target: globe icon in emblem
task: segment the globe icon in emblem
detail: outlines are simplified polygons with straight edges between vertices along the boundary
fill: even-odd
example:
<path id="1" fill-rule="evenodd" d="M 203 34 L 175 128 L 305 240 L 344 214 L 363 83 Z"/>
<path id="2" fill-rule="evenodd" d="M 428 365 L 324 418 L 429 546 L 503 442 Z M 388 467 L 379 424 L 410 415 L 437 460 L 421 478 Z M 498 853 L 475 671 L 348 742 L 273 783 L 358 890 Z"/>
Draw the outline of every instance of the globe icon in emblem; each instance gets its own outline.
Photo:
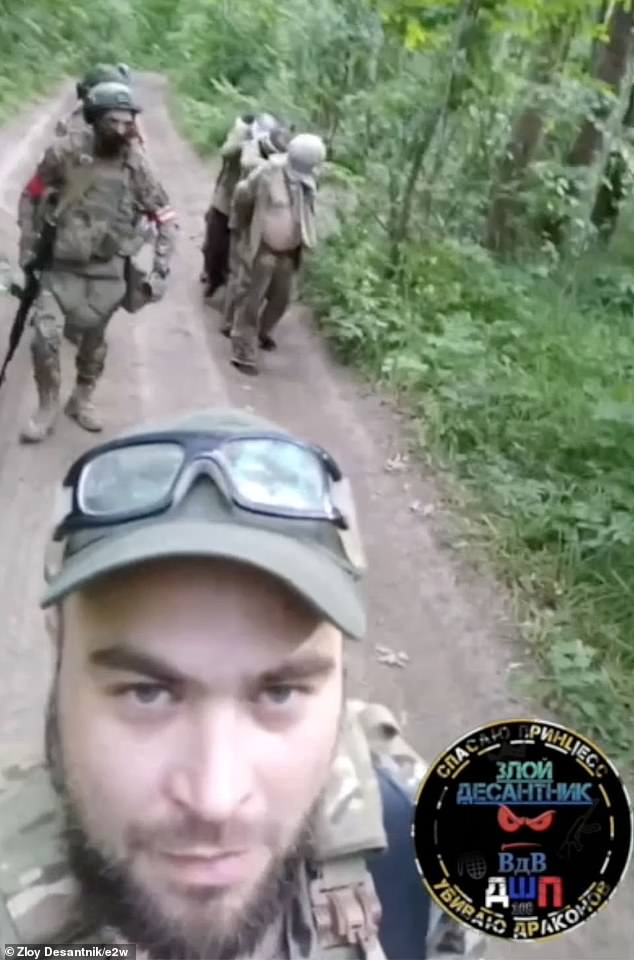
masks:
<path id="1" fill-rule="evenodd" d="M 465 853 L 461 858 L 458 865 L 458 872 L 461 876 L 465 872 L 472 880 L 482 880 L 487 874 L 487 864 L 485 859 L 479 851 Z"/>

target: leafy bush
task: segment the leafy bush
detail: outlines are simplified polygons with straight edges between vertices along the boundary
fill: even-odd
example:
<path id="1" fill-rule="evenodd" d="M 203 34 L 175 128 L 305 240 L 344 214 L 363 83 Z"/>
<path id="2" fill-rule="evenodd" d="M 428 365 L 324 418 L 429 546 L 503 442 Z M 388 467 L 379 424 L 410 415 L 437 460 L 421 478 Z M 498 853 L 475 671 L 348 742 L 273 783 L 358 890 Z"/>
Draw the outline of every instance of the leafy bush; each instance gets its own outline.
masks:
<path id="1" fill-rule="evenodd" d="M 50 89 L 50 83 L 59 80 L 67 72 L 80 73 L 96 61 L 116 62 L 131 59 L 132 51 L 138 48 L 138 19 L 128 3 L 121 0 L 85 5 L 65 2 L 53 3 L 46 0 L 0 0 L 0 118 L 22 105 L 28 97 Z"/>
<path id="2" fill-rule="evenodd" d="M 536 654 L 540 665 L 540 692 L 550 706 L 601 737 L 619 756 L 634 760 L 631 719 L 634 696 L 634 603 L 634 408 L 632 311 L 604 311 L 561 292 L 559 277 L 541 279 L 524 270 L 499 268 L 478 246 L 440 239 L 410 246 L 404 271 L 397 280 L 385 280 L 387 258 L 375 229 L 363 221 L 350 223 L 312 260 L 310 287 L 324 329 L 342 356 L 405 397 L 424 419 L 426 444 L 452 466 L 472 494 L 473 509 L 488 517 L 487 531 L 493 531 L 500 572 L 521 595 L 531 611 Z"/>

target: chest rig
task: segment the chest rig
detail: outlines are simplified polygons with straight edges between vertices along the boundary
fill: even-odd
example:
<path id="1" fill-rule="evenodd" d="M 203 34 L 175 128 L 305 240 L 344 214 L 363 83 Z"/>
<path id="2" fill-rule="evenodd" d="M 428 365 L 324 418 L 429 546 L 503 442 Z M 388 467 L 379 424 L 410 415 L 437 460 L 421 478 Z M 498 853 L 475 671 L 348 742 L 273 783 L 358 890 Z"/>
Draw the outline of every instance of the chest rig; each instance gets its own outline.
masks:
<path id="1" fill-rule="evenodd" d="M 58 218 L 53 254 L 54 263 L 68 269 L 79 268 L 88 273 L 93 266 L 99 272 L 100 266 L 118 257 L 123 258 L 134 255 L 142 246 L 143 240 L 139 227 L 141 211 L 136 207 L 134 184 L 135 166 L 127 157 L 106 161 L 84 153 L 69 157 L 65 171 L 66 182 L 71 185 L 78 184 L 78 199 L 66 208 Z"/>

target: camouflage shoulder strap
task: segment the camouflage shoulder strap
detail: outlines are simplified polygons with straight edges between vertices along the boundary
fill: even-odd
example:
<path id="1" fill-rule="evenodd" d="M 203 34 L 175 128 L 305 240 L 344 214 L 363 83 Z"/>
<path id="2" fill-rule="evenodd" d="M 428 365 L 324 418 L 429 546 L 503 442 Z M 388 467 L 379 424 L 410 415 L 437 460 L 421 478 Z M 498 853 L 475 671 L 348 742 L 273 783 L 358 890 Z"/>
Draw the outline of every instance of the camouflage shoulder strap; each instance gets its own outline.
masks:
<path id="1" fill-rule="evenodd" d="M 382 704 L 351 701 L 348 707 L 357 718 L 366 735 L 370 749 L 376 763 L 390 772 L 406 791 L 414 804 L 422 782 L 427 774 L 428 766 L 403 735 L 400 725 L 390 710 Z M 486 946 L 485 937 L 475 930 L 456 922 L 433 902 L 430 905 L 430 915 L 426 943 L 426 957 L 430 960 L 482 960 Z"/>
<path id="2" fill-rule="evenodd" d="M 332 773 L 318 810 L 314 841 L 317 876 L 311 883 L 310 896 L 319 944 L 328 960 L 350 960 L 361 956 L 368 960 L 385 960 L 378 938 L 381 908 L 366 860 L 369 854 L 385 849 L 387 843 L 383 823 L 381 796 L 367 740 L 354 712 L 346 711 L 338 751 L 333 764 Z"/>
<path id="3" fill-rule="evenodd" d="M 357 716 L 367 738 L 372 753 L 377 763 L 388 770 L 414 800 L 422 781 L 426 775 L 428 767 L 420 756 L 407 741 L 402 734 L 401 727 L 390 710 L 382 704 L 352 700 L 349 705 L 350 710 Z"/>
<path id="4" fill-rule="evenodd" d="M 14 923 L 7 906 L 4 897 L 0 894 L 0 941 L 5 945 L 9 943 L 16 944 L 21 943 L 21 937 Z"/>
<path id="5" fill-rule="evenodd" d="M 13 764 L 0 779 L 0 942 L 29 944 L 41 940 L 53 943 L 73 915 L 76 889 L 67 868 L 62 838 L 62 824 L 58 799 L 53 791 L 46 771 L 40 764 L 24 767 Z"/>

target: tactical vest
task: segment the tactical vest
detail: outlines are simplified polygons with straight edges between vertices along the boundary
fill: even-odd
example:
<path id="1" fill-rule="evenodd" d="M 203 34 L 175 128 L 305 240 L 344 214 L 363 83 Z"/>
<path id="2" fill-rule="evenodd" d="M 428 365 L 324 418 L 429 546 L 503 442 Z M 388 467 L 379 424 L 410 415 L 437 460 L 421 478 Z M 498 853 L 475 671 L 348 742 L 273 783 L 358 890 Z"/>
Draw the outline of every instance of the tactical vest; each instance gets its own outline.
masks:
<path id="1" fill-rule="evenodd" d="M 320 807 L 314 838 L 315 863 L 309 894 L 320 954 L 327 960 L 386 960 L 377 936 L 381 913 L 381 906 L 365 858 L 386 848 L 381 799 L 373 762 L 396 771 L 401 782 L 413 793 L 426 772 L 423 762 L 406 743 L 391 712 L 379 705 L 349 700 L 338 751 Z M 57 800 L 44 769 L 35 767 L 22 782 L 15 770 L 0 787 L 0 943 L 73 942 L 72 930 L 63 925 L 74 886 L 65 869 Z"/>
<path id="2" fill-rule="evenodd" d="M 77 178 L 88 180 L 88 186 L 82 193 L 81 198 L 71 205 L 59 218 L 53 250 L 53 264 L 70 269 L 81 269 L 82 273 L 100 275 L 104 265 L 118 257 L 124 258 L 138 253 L 144 241 L 140 228 L 140 218 L 133 193 L 134 160 L 114 161 L 105 162 L 84 154 L 72 159 L 67 166 L 66 179 L 71 182 Z"/>

